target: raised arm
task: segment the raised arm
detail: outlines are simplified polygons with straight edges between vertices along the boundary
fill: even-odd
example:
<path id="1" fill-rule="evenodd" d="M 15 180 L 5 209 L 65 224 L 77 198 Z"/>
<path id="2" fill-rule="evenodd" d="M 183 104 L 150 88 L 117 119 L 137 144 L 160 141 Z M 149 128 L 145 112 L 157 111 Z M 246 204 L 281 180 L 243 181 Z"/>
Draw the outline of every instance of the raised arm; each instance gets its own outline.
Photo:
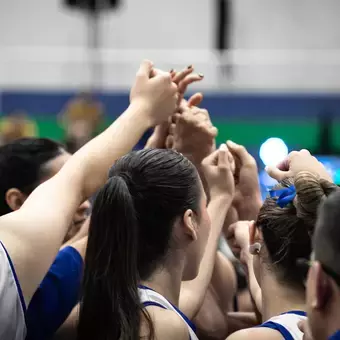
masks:
<path id="1" fill-rule="evenodd" d="M 109 128 L 78 151 L 65 165 L 59 173 L 50 180 L 39 186 L 30 196 L 20 210 L 4 216 L 0 220 L 0 239 L 7 250 L 14 266 L 25 300 L 27 304 L 52 263 L 60 247 L 65 234 L 74 214 L 80 203 L 90 196 L 105 183 L 108 171 L 115 160 L 130 151 L 147 129 L 166 120 L 175 110 L 177 98 L 177 86 L 172 83 L 170 74 L 161 73 L 149 79 L 152 72 L 152 62 L 145 61 L 141 65 L 136 77 L 136 81 L 131 91 L 130 99 L 131 103 L 129 107 Z"/>
<path id="2" fill-rule="evenodd" d="M 202 164 L 210 191 L 210 201 L 208 207 L 208 212 L 211 219 L 212 225 L 205 251 L 201 262 L 198 276 L 192 281 L 182 282 L 179 305 L 180 308 L 190 319 L 195 317 L 201 306 L 211 279 L 214 267 L 219 238 L 222 230 L 224 219 L 233 199 L 234 189 L 234 180 L 230 169 L 227 155 L 228 151 L 225 144 L 222 144 L 219 150 L 217 150 L 205 159 Z"/>

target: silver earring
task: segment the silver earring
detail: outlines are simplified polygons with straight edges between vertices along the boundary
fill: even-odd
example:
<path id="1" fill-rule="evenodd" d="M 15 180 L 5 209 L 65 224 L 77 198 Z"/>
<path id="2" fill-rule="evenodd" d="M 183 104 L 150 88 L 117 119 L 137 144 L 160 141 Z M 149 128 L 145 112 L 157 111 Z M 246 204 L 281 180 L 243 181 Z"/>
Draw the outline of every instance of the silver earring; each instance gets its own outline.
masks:
<path id="1" fill-rule="evenodd" d="M 254 255 L 258 255 L 260 253 L 262 246 L 260 243 L 257 242 L 249 246 L 249 250 L 250 254 Z"/>

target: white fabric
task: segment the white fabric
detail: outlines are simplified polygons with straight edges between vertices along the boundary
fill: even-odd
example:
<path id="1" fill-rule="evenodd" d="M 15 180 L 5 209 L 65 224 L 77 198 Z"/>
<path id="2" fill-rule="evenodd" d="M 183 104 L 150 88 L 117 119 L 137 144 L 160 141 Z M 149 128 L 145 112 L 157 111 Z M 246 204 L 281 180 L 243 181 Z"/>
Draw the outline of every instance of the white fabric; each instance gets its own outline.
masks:
<path id="1" fill-rule="evenodd" d="M 158 293 L 152 290 L 141 288 L 139 288 L 139 294 L 141 303 L 152 302 L 156 303 L 160 305 L 166 309 L 174 312 L 184 321 L 187 326 L 191 340 L 199 340 L 196 335 L 195 333 L 190 326 L 182 316 L 172 305 L 168 300 Z"/>
<path id="2" fill-rule="evenodd" d="M 266 322 L 274 322 L 274 323 L 282 325 L 290 334 L 294 340 L 302 340 L 303 338 L 303 333 L 299 330 L 298 325 L 299 322 L 308 319 L 306 318 L 308 317 L 293 313 L 288 313 L 273 317 Z"/>
<path id="3" fill-rule="evenodd" d="M 20 299 L 20 287 L 18 287 L 15 279 L 15 275 L 12 270 L 8 256 L 3 246 L 0 241 L 0 340 L 23 340 L 26 336 L 26 328 L 24 312 L 24 308 Z"/>

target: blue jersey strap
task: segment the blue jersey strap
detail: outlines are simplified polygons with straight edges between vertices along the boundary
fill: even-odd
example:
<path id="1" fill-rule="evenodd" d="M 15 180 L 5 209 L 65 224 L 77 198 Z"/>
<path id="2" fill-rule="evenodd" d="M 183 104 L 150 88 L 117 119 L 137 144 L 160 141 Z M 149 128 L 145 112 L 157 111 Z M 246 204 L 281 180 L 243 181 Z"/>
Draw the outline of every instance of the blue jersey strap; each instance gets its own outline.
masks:
<path id="1" fill-rule="evenodd" d="M 294 339 L 287 329 L 283 326 L 280 324 L 270 321 L 268 322 L 266 322 L 259 326 L 260 327 L 269 328 L 277 331 L 281 333 L 281 334 L 285 340 L 294 340 Z"/>
<path id="2" fill-rule="evenodd" d="M 330 340 L 339 340 L 340 338 L 340 331 L 338 331 L 332 335 L 329 339 Z"/>

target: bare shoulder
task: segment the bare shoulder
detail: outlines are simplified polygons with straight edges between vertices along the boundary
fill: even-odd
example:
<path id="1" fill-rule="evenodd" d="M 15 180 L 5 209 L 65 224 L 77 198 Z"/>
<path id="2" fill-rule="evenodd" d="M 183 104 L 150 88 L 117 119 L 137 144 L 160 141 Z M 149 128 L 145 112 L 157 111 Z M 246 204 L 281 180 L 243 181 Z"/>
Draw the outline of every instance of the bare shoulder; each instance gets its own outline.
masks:
<path id="1" fill-rule="evenodd" d="M 260 327 L 258 328 L 254 328 L 244 329 L 236 332 L 230 335 L 227 339 L 228 340 L 241 340 L 245 339 L 260 340 L 266 339 L 275 340 L 282 340 L 284 339 L 282 335 L 277 331 L 272 329 L 263 327 L 264 328 Z"/>
<path id="2" fill-rule="evenodd" d="M 188 328 L 186 324 L 175 312 L 157 307 L 150 306 L 146 309 L 150 316 L 154 326 L 155 338 L 157 340 L 189 340 L 189 333 Z M 148 331 L 146 327 L 146 322 L 143 322 L 142 325 L 141 336 L 144 336 L 148 334 Z"/>

